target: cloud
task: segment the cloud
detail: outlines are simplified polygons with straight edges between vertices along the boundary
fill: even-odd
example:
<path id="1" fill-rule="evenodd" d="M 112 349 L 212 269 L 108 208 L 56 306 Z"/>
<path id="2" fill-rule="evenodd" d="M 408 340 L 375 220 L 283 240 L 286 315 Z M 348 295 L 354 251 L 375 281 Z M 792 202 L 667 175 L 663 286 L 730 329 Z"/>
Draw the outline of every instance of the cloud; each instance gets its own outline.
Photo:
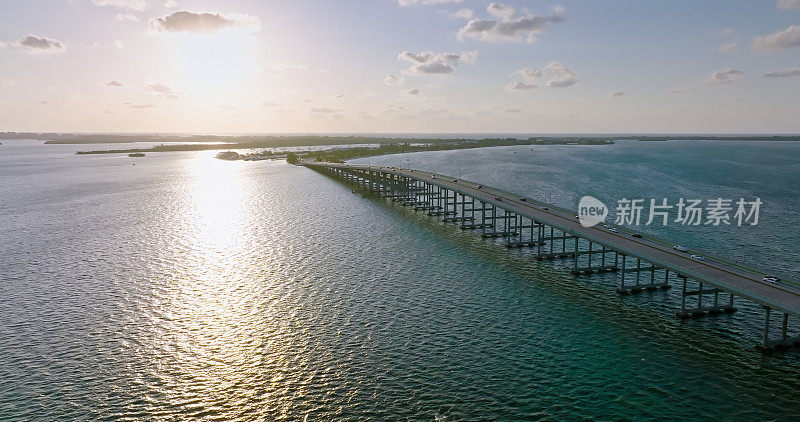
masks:
<path id="1" fill-rule="evenodd" d="M 700 84 L 706 86 L 712 85 L 727 84 L 734 82 L 740 79 L 744 73 L 742 71 L 735 69 L 726 69 L 713 72 L 706 81 Z"/>
<path id="2" fill-rule="evenodd" d="M 608 97 L 612 98 L 619 97 L 627 95 L 628 94 L 624 91 L 612 91 L 608 93 Z"/>
<path id="3" fill-rule="evenodd" d="M 463 0 L 398 0 L 399 6 L 406 6 L 429 5 L 436 5 L 450 3 L 459 3 Z"/>
<path id="4" fill-rule="evenodd" d="M 267 101 L 265 101 L 261 103 L 262 106 L 267 107 L 276 107 L 280 106 L 280 104 L 273 102 Z"/>
<path id="5" fill-rule="evenodd" d="M 800 47 L 800 26 L 796 25 L 792 25 L 785 30 L 762 36 L 756 37 L 751 45 L 756 51 L 767 53 L 796 47 Z"/>
<path id="6" fill-rule="evenodd" d="M 92 3 L 99 6 L 111 6 L 124 9 L 128 9 L 138 11 L 142 11 L 147 10 L 150 6 L 150 2 L 147 0 L 92 0 Z"/>
<path id="7" fill-rule="evenodd" d="M 505 112 L 508 113 L 520 113 L 523 111 L 520 109 L 512 108 L 510 109 L 506 109 Z"/>
<path id="8" fill-rule="evenodd" d="M 398 77 L 392 74 L 387 74 L 384 78 L 384 83 L 389 86 L 402 85 L 404 81 L 404 79 L 400 77 Z"/>
<path id="9" fill-rule="evenodd" d="M 238 109 L 236 108 L 238 107 L 228 104 L 220 104 L 222 105 L 217 105 L 218 108 L 226 110 L 230 110 L 230 111 Z"/>
<path id="10" fill-rule="evenodd" d="M 554 88 L 561 88 L 570 87 L 578 84 L 580 80 L 574 72 L 566 67 L 560 62 L 550 62 L 546 68 L 546 71 L 550 79 L 546 84 L 547 87 Z"/>
<path id="11" fill-rule="evenodd" d="M 66 49 L 66 45 L 62 42 L 57 40 L 44 37 L 40 37 L 33 35 L 27 35 L 26 37 L 18 41 L 8 43 L 0 42 L 0 47 L 10 47 L 25 50 L 31 53 L 55 53 L 62 52 Z"/>
<path id="12" fill-rule="evenodd" d="M 539 69 L 531 68 L 523 68 L 512 73 L 508 76 L 520 75 L 526 82 L 531 83 L 536 80 L 542 77 L 542 73 Z"/>
<path id="13" fill-rule="evenodd" d="M 225 28 L 240 28 L 252 32 L 256 32 L 260 30 L 261 26 L 260 20 L 254 16 L 243 14 L 231 14 L 225 15 L 217 13 L 181 11 L 177 11 L 172 14 L 156 18 L 151 18 L 148 22 L 152 31 L 157 32 L 212 33 Z"/>
<path id="14" fill-rule="evenodd" d="M 517 13 L 514 7 L 509 5 L 498 3 L 491 3 L 487 8 L 487 12 L 494 17 L 506 19 L 511 19 Z"/>
<path id="15" fill-rule="evenodd" d="M 5 87 L 12 87 L 16 85 L 15 81 L 14 80 L 2 77 L 0 77 L 0 86 Z"/>
<path id="16" fill-rule="evenodd" d="M 326 108 L 317 108 L 315 107 L 310 109 L 311 112 L 314 113 L 330 114 L 335 113 L 340 111 L 342 111 L 338 109 Z"/>
<path id="17" fill-rule="evenodd" d="M 129 107 L 136 109 L 143 109 L 152 108 L 155 106 L 152 104 L 129 104 L 128 103 Z"/>
<path id="18" fill-rule="evenodd" d="M 272 69 L 282 72 L 287 71 L 294 71 L 303 70 L 307 69 L 307 66 L 299 64 L 285 63 L 276 63 L 271 65 Z"/>
<path id="19" fill-rule="evenodd" d="M 737 51 L 739 46 L 739 42 L 738 41 L 734 41 L 729 43 L 723 44 L 717 47 L 717 51 L 725 53 Z"/>
<path id="20" fill-rule="evenodd" d="M 420 90 L 416 88 L 415 88 L 407 91 L 408 94 L 412 95 L 416 95 L 420 93 Z"/>
<path id="21" fill-rule="evenodd" d="M 119 21 L 125 21 L 138 22 L 139 18 L 136 15 L 119 13 L 115 15 L 115 19 Z"/>
<path id="22" fill-rule="evenodd" d="M 770 78 L 782 78 L 787 77 L 800 76 L 800 68 L 796 68 L 783 71 L 775 71 L 766 73 L 762 76 Z"/>
<path id="23" fill-rule="evenodd" d="M 478 53 L 474 52 L 465 52 L 460 54 L 452 53 L 442 53 L 424 52 L 417 54 L 409 52 L 403 52 L 398 55 L 398 59 L 413 63 L 410 67 L 404 70 L 404 73 L 416 75 L 425 74 L 448 74 L 454 72 L 454 67 L 459 63 L 475 63 Z"/>
<path id="24" fill-rule="evenodd" d="M 544 16 L 534 15 L 524 10 L 520 13 L 513 7 L 505 4 L 491 3 L 487 8 L 487 12 L 495 19 L 472 19 L 466 25 L 458 30 L 458 39 L 473 38 L 485 41 L 518 41 L 525 39 L 529 43 L 534 43 L 536 35 L 540 33 L 548 24 L 564 21 L 563 8 L 559 7 L 555 8 L 553 14 Z"/>
<path id="25" fill-rule="evenodd" d="M 574 72 L 566 67 L 560 62 L 551 62 L 546 67 L 544 71 L 534 68 L 524 68 L 511 73 L 509 76 L 513 76 L 517 75 L 521 76 L 524 82 L 513 82 L 505 86 L 506 90 L 511 91 L 528 90 L 539 87 L 534 82 L 541 78 L 546 77 L 547 79 L 544 86 L 551 88 L 564 88 L 573 86 L 578 84 L 580 80 Z"/>
<path id="26" fill-rule="evenodd" d="M 171 88 L 166 85 L 162 84 L 151 84 L 146 87 L 147 89 L 156 93 L 165 98 L 172 99 L 178 99 L 181 94 L 172 90 Z"/>
<path id="27" fill-rule="evenodd" d="M 163 3 L 164 7 L 169 8 L 174 8 L 178 7 L 178 3 L 177 0 L 164 0 Z"/>
<path id="28" fill-rule="evenodd" d="M 38 104 L 44 105 L 48 105 L 49 103 L 49 101 L 45 100 L 41 100 L 36 102 Z"/>
<path id="29" fill-rule="evenodd" d="M 126 48 L 125 43 L 120 40 L 116 40 L 115 39 L 114 44 L 118 49 L 125 50 Z"/>
<path id="30" fill-rule="evenodd" d="M 463 8 L 465 9 L 460 9 L 452 13 L 451 16 L 456 18 L 467 19 L 469 20 L 474 18 L 474 11 L 471 9 Z"/>
<path id="31" fill-rule="evenodd" d="M 115 80 L 113 80 L 104 84 L 106 85 L 104 86 L 113 87 L 120 87 L 124 85 L 120 82 Z"/>
<path id="32" fill-rule="evenodd" d="M 721 35 L 730 35 L 734 33 L 734 29 L 729 27 L 727 28 L 723 28 L 720 32 Z"/>
<path id="33" fill-rule="evenodd" d="M 791 9 L 800 9 L 800 0 L 779 0 L 776 5 L 777 8 L 786 10 Z"/>
<path id="34" fill-rule="evenodd" d="M 506 85 L 505 88 L 508 91 L 513 91 L 528 90 L 533 89 L 538 87 L 538 85 L 528 84 L 522 82 L 516 81 L 518 82 L 513 82 Z"/>

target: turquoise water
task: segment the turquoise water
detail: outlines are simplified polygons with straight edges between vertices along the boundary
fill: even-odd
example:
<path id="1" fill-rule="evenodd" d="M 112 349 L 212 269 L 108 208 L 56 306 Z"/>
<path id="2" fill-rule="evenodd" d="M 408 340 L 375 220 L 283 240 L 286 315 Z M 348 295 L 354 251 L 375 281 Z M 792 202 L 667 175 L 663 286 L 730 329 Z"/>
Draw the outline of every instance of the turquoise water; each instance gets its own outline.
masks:
<path id="1" fill-rule="evenodd" d="M 737 315 L 683 322 L 674 317 L 674 291 L 619 298 L 609 277 L 574 278 L 557 263 L 537 263 L 524 251 L 515 252 L 386 202 L 364 198 L 325 176 L 280 162 L 225 162 L 212 159 L 213 153 L 165 153 L 134 159 L 122 156 L 75 156 L 69 146 L 43 146 L 27 141 L 3 141 L 0 157 L 0 419 L 227 419 L 247 420 L 416 419 L 789 419 L 800 416 L 800 362 L 797 351 L 765 356 L 754 349 L 760 327 L 759 310 L 745 306 Z M 774 162 L 774 171 L 751 165 L 759 145 L 634 144 L 603 147 L 502 148 L 378 157 L 362 160 L 436 170 L 533 196 L 552 187 L 552 200 L 568 208 L 583 193 L 614 200 L 623 187 L 599 176 L 616 174 L 609 167 L 635 172 L 628 180 L 635 193 L 677 196 L 687 189 L 704 196 L 718 188 L 762 197 L 766 204 L 747 259 L 770 259 L 766 264 L 791 274 L 797 272 L 795 214 L 787 213 L 797 202 L 797 146 L 768 144 L 763 153 Z M 691 237 L 691 244 L 721 248 L 708 233 L 678 233 Z M 693 167 L 704 155 L 724 157 L 701 171 Z M 715 233 L 722 239 L 738 239 L 738 231 Z"/>

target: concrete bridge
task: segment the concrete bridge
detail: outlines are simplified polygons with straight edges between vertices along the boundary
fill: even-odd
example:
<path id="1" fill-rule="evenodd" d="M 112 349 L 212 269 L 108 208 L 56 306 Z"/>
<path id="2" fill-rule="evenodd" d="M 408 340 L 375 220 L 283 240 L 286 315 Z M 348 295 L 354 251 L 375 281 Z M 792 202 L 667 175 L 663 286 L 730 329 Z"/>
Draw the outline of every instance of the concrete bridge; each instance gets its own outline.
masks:
<path id="1" fill-rule="evenodd" d="M 675 283 L 681 290 L 680 319 L 734 312 L 734 296 L 762 305 L 764 312 L 764 329 L 760 348 L 769 349 L 800 343 L 800 336 L 791 337 L 786 333 L 789 317 L 800 317 L 800 289 L 783 283 L 768 283 L 763 281 L 764 273 L 711 259 L 698 260 L 658 239 L 635 237 L 621 228 L 615 233 L 602 226 L 583 227 L 573 212 L 558 209 L 550 205 L 449 176 L 403 168 L 330 163 L 300 162 L 304 166 L 322 172 L 371 194 L 386 198 L 451 223 L 458 224 L 462 229 L 475 231 L 485 238 L 501 238 L 507 247 L 527 247 L 535 249 L 535 257 L 539 260 L 568 259 L 572 261 L 572 273 L 586 275 L 602 272 L 618 273 L 619 282 L 617 292 L 624 295 L 638 293 L 645 290 L 668 289 Z M 776 312 L 780 317 L 778 331 L 770 328 Z"/>

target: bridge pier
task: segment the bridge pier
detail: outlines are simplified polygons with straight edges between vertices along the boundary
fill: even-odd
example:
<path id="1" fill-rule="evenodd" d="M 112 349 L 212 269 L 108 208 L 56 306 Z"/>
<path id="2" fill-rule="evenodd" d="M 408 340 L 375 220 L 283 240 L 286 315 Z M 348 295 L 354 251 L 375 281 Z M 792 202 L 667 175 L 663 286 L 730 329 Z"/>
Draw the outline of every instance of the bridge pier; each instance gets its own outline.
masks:
<path id="1" fill-rule="evenodd" d="M 694 318 L 698 318 L 704 315 L 717 315 L 723 313 L 732 313 L 736 310 L 733 306 L 733 294 L 729 293 L 730 296 L 728 304 L 719 304 L 719 297 L 720 289 L 712 288 L 704 289 L 704 282 L 698 282 L 698 290 L 687 290 L 687 283 L 688 277 L 679 273 L 678 277 L 682 280 L 681 301 L 681 308 L 676 314 L 680 319 Z M 714 299 L 713 304 L 704 306 L 702 297 L 706 294 L 714 294 Z M 697 296 L 696 306 L 689 308 L 686 305 L 686 299 L 691 296 Z"/>
<path id="2" fill-rule="evenodd" d="M 780 337 L 777 339 L 770 339 L 770 328 L 771 308 L 764 305 L 764 323 L 762 343 L 758 347 L 765 351 L 772 351 L 777 349 L 786 348 L 796 345 L 800 345 L 800 335 L 790 336 L 788 334 L 788 321 L 789 315 L 783 312 L 780 331 Z"/>

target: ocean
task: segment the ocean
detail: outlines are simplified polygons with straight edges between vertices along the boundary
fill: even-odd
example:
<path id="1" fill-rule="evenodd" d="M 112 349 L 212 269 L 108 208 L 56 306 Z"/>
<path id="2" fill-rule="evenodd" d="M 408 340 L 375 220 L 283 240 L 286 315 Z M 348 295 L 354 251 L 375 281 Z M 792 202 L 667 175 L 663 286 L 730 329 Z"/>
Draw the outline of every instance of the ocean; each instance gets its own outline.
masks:
<path id="1" fill-rule="evenodd" d="M 74 156 L 84 145 L 46 145 L 30 140 L 0 140 L 0 371 L 0 420 L 107 419 L 311 420 L 616 419 L 791 419 L 800 417 L 800 355 L 796 349 L 767 355 L 756 350 L 762 323 L 759 307 L 737 301 L 738 313 L 689 321 L 676 319 L 677 292 L 665 291 L 622 297 L 614 291 L 614 276 L 571 277 L 568 263 L 536 262 L 526 250 L 510 251 L 486 239 L 380 199 L 363 197 L 329 177 L 280 161 L 230 162 L 213 159 L 214 152 L 157 153 L 139 159 L 120 155 Z M 641 226 L 641 231 L 774 273 L 786 279 L 800 280 L 798 212 L 800 201 L 800 144 L 791 142 L 623 141 L 607 146 L 524 146 L 402 154 L 358 159 L 353 162 L 418 168 L 474 181 L 574 209 L 582 195 L 592 195 L 612 207 L 622 198 L 759 198 L 763 201 L 758 226 Z"/>

